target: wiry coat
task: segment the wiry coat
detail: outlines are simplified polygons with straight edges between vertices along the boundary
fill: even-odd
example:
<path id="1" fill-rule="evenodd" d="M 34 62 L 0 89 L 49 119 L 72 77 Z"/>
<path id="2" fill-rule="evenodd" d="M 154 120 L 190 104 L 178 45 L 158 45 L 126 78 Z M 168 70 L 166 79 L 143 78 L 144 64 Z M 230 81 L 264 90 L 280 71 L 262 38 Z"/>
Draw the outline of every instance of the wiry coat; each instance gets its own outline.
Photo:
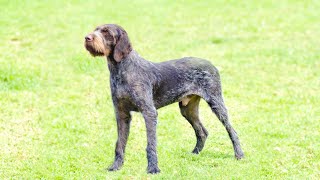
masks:
<path id="1" fill-rule="evenodd" d="M 221 88 L 218 70 L 208 61 L 198 58 L 190 57 L 158 63 L 153 63 L 140 57 L 137 52 L 133 51 L 119 63 L 113 63 L 110 61 L 108 65 L 110 72 L 110 82 L 112 95 L 116 104 L 119 101 L 125 101 L 129 106 L 125 107 L 131 111 L 139 111 L 139 104 L 135 105 L 135 101 L 141 102 L 146 100 L 146 96 L 152 96 L 152 99 L 148 99 L 155 107 L 157 109 L 175 102 L 179 102 L 191 96 L 197 95 L 207 100 L 211 99 L 214 92 L 221 95 Z M 132 93 L 138 93 L 140 90 L 142 95 L 141 100 L 135 100 L 131 98 L 135 97 Z"/>
<path id="2" fill-rule="evenodd" d="M 140 57 L 136 51 L 132 50 L 131 44 L 126 32 L 118 25 L 107 24 L 98 27 L 94 32 L 86 36 L 85 48 L 94 56 L 101 55 L 106 56 L 108 60 L 108 67 L 110 71 L 110 84 L 112 93 L 112 97 L 116 115 L 118 130 L 118 139 L 116 145 L 115 156 L 115 160 L 109 170 L 118 170 L 123 164 L 125 148 L 129 133 L 131 118 L 130 111 L 137 111 L 141 112 L 145 120 L 147 132 L 147 143 L 148 173 L 157 173 L 161 171 L 158 167 L 157 152 L 156 128 L 157 120 L 157 109 L 178 101 L 181 113 L 193 127 L 197 138 L 197 143 L 192 153 L 198 153 L 203 149 L 208 133 L 200 121 L 198 111 L 200 97 L 206 101 L 225 127 L 233 144 L 236 158 L 239 159 L 243 157 L 243 153 L 241 149 L 237 134 L 229 122 L 226 108 L 223 102 L 220 79 L 218 71 L 209 61 L 198 58 L 190 57 L 158 63 L 153 63 Z"/>

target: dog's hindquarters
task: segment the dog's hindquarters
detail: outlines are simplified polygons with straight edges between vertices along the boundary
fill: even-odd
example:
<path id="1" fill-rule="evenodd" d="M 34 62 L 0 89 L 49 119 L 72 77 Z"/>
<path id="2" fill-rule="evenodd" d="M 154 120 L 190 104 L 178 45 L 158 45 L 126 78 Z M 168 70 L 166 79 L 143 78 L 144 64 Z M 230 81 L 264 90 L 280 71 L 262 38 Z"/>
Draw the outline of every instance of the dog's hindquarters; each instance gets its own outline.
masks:
<path id="1" fill-rule="evenodd" d="M 191 124 L 195 131 L 197 139 L 197 144 L 193 151 L 195 153 L 199 153 L 203 147 L 208 134 L 206 130 L 201 123 L 198 116 L 198 109 L 200 98 L 201 97 L 207 102 L 211 109 L 226 129 L 232 142 L 236 158 L 241 159 L 244 155 L 241 149 L 239 139 L 236 132 L 229 121 L 228 112 L 223 100 L 221 84 L 219 72 L 217 68 L 213 66 L 210 62 L 202 59 L 189 57 L 191 58 L 184 58 L 180 61 L 189 69 L 185 78 L 189 83 L 189 84 L 193 84 L 192 88 L 192 92 L 195 93 L 191 98 L 187 98 L 191 101 L 183 101 L 179 103 L 180 109 L 182 114 L 188 121 Z"/>

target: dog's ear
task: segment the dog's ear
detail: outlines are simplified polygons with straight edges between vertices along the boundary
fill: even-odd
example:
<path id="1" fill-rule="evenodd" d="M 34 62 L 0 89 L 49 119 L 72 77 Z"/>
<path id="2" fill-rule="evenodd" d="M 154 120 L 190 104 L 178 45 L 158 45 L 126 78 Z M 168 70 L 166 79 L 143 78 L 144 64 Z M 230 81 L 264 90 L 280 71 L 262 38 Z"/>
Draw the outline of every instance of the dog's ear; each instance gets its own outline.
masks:
<path id="1" fill-rule="evenodd" d="M 126 31 L 121 28 L 117 28 L 117 32 L 118 36 L 117 41 L 114 48 L 113 54 L 113 58 L 114 58 L 116 62 L 120 62 L 123 59 L 128 56 L 128 54 L 132 51 L 132 47 L 127 34 Z"/>

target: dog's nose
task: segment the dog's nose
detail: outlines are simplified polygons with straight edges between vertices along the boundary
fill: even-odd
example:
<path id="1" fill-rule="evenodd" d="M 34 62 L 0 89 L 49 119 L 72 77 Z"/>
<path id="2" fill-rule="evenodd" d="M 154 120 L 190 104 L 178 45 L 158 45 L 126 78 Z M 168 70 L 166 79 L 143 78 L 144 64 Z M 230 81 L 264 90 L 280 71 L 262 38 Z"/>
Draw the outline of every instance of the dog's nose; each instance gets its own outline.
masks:
<path id="1" fill-rule="evenodd" d="M 86 42 L 87 40 L 88 42 L 93 40 L 93 36 L 91 35 L 87 35 L 85 38 Z"/>

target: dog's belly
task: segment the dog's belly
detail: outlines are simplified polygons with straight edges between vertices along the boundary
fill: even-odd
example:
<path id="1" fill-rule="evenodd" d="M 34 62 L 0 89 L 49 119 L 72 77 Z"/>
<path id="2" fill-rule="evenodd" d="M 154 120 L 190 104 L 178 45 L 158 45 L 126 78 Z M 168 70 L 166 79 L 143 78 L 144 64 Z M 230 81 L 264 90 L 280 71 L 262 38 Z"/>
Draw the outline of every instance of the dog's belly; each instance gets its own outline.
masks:
<path id="1" fill-rule="evenodd" d="M 168 105 L 173 103 L 182 101 L 185 105 L 188 103 L 188 96 L 193 95 L 203 96 L 195 85 L 189 84 L 182 85 L 178 83 L 174 86 L 171 87 L 171 88 L 167 86 L 156 90 L 153 97 L 154 103 L 154 104 L 157 109 Z"/>
<path id="2" fill-rule="evenodd" d="M 185 106 L 189 103 L 190 99 L 190 97 L 191 97 L 196 94 L 192 93 L 190 93 L 190 94 L 180 97 L 176 98 L 176 100 L 172 101 L 171 99 L 168 101 L 160 101 L 154 100 L 154 102 L 156 109 L 158 109 L 165 106 L 178 102 L 182 102 L 182 105 Z"/>

